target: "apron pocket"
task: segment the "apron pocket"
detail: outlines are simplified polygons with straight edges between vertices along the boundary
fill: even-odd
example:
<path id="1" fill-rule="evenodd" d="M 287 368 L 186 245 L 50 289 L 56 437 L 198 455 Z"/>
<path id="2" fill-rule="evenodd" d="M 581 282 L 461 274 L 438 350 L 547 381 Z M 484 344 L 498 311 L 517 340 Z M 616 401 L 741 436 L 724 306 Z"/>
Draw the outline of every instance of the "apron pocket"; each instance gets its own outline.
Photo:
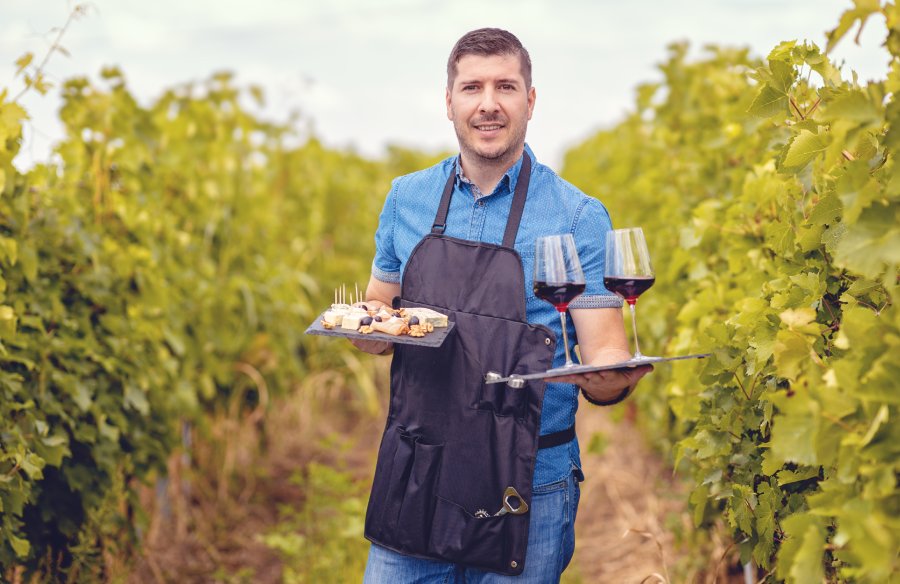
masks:
<path id="1" fill-rule="evenodd" d="M 490 411 L 499 416 L 513 416 L 520 419 L 524 417 L 527 392 L 527 386 L 516 390 L 503 383 L 488 384 L 481 382 L 480 398 L 476 405 L 477 409 Z"/>
<path id="2" fill-rule="evenodd" d="M 375 541 L 399 551 L 410 553 L 425 553 L 434 507 L 435 488 L 439 479 L 444 444 L 426 444 L 421 436 L 413 435 L 403 426 L 395 427 L 393 453 L 384 455 L 383 461 L 383 472 L 376 472 L 366 519 L 366 535 Z"/>
<path id="3" fill-rule="evenodd" d="M 412 463 L 414 459 L 414 445 L 415 437 L 411 436 L 404 427 L 397 427 L 398 437 L 396 444 L 396 449 L 392 458 L 389 474 L 388 489 L 387 495 L 383 504 L 383 519 L 381 523 L 384 528 L 389 529 L 397 524 L 407 482 L 409 479 Z"/>
<path id="4" fill-rule="evenodd" d="M 414 447 L 414 455 L 408 479 L 405 484 L 402 502 L 397 522 L 397 531 L 398 541 L 403 548 L 414 553 L 425 553 L 435 506 L 435 487 L 439 480 L 443 444 L 426 444 L 416 437 Z"/>
<path id="5" fill-rule="evenodd" d="M 477 518 L 459 505 L 437 495 L 430 542 L 428 550 L 448 560 L 507 574 L 521 572 L 524 558 L 511 558 L 511 539 L 520 539 L 513 537 L 511 529 L 513 521 L 528 521 L 528 514 L 520 516 L 508 515 Z M 511 567 L 511 561 L 516 561 L 518 569 Z"/>

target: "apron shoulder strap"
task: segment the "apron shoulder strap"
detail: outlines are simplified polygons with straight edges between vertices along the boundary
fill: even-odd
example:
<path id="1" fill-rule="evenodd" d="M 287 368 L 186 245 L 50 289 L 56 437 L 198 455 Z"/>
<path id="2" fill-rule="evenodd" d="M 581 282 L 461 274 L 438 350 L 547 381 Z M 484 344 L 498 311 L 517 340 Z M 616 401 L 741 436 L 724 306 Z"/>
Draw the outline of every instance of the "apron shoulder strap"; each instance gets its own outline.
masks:
<path id="1" fill-rule="evenodd" d="M 513 248 L 526 201 L 527 192 L 530 181 L 531 160 L 526 151 L 523 155 L 522 165 L 518 174 L 517 182 L 502 243 L 504 247 Z M 439 206 L 432 226 L 431 233 L 442 234 L 446 227 L 450 204 L 455 184 L 456 174 L 455 169 L 452 169 L 444 188 Z"/>
<path id="2" fill-rule="evenodd" d="M 448 213 L 455 183 L 456 173 L 455 167 L 451 169 L 450 175 L 445 185 L 441 199 L 431 231 L 433 234 L 442 234 L 446 227 Z"/>
<path id="3" fill-rule="evenodd" d="M 530 157 L 527 153 L 523 153 L 522 165 L 518 174 L 517 182 L 509 215 L 503 239 L 502 246 L 509 248 L 513 248 L 526 201 L 527 192 L 530 181 L 531 162 Z"/>

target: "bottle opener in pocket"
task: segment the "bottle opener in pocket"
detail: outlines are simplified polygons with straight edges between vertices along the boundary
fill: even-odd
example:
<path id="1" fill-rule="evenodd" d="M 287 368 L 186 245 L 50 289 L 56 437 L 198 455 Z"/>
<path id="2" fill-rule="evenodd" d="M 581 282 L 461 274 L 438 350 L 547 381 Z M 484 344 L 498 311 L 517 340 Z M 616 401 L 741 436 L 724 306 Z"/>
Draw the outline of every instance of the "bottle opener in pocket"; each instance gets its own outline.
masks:
<path id="1" fill-rule="evenodd" d="M 492 516 L 497 517 L 508 514 L 519 515 L 527 513 L 529 508 L 527 504 L 514 487 L 510 486 L 504 491 L 502 508 Z M 479 509 L 474 516 L 478 518 L 486 518 L 491 516 L 483 509 Z M 510 501 L 514 497 L 519 503 L 517 507 L 513 507 Z"/>

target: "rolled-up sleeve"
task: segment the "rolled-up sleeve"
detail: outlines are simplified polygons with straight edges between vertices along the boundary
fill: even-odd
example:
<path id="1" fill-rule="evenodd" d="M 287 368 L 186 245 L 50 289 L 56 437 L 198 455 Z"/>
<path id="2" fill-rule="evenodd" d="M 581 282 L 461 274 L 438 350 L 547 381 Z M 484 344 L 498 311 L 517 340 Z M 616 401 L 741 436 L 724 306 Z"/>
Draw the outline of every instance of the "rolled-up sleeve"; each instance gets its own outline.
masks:
<path id="1" fill-rule="evenodd" d="M 375 254 L 372 266 L 372 274 L 375 279 L 387 283 L 399 283 L 401 275 L 401 262 L 397 255 L 394 238 L 396 219 L 396 203 L 399 180 L 394 180 L 380 215 L 377 229 L 375 235 Z"/>
<path id="2" fill-rule="evenodd" d="M 623 305 L 623 299 L 606 289 L 603 283 L 604 272 L 606 235 L 612 228 L 610 217 L 607 211 L 600 201 L 591 198 L 586 201 L 576 215 L 573 230 L 576 245 L 586 280 L 586 291 L 570 303 L 569 308 L 617 308 Z"/>

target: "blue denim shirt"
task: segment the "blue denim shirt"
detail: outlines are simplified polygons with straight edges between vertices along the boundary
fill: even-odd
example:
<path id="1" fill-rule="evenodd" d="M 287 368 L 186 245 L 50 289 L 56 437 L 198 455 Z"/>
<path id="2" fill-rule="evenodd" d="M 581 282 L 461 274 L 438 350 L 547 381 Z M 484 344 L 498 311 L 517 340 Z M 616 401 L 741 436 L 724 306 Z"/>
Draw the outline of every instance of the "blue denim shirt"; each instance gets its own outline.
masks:
<path id="1" fill-rule="evenodd" d="M 457 155 L 424 170 L 396 178 L 386 199 L 376 233 L 376 251 L 372 271 L 374 278 L 387 283 L 398 283 L 413 249 L 432 227 L 444 186 L 451 172 L 457 176 L 448 216 L 445 234 L 456 238 L 501 244 L 522 159 L 518 160 L 502 178 L 492 193 L 485 195 L 463 176 Z M 612 228 L 609 215 L 599 200 L 589 197 L 557 175 L 547 166 L 538 163 L 527 144 L 525 148 L 533 162 L 526 203 L 514 247 L 522 258 L 525 282 L 526 316 L 530 323 L 545 325 L 555 332 L 558 341 L 553 367 L 565 364 L 559 314 L 551 304 L 535 297 L 532 286 L 535 239 L 541 236 L 568 233 L 573 234 L 586 280 L 586 292 L 570 303 L 569 308 L 622 307 L 622 300 L 603 287 L 605 233 Z M 542 410 L 541 435 L 563 430 L 574 424 L 580 390 L 573 384 L 547 383 Z M 534 486 L 560 481 L 581 465 L 577 440 L 568 444 L 537 451 Z M 571 317 L 567 317 L 567 332 L 571 351 L 577 340 Z"/>

